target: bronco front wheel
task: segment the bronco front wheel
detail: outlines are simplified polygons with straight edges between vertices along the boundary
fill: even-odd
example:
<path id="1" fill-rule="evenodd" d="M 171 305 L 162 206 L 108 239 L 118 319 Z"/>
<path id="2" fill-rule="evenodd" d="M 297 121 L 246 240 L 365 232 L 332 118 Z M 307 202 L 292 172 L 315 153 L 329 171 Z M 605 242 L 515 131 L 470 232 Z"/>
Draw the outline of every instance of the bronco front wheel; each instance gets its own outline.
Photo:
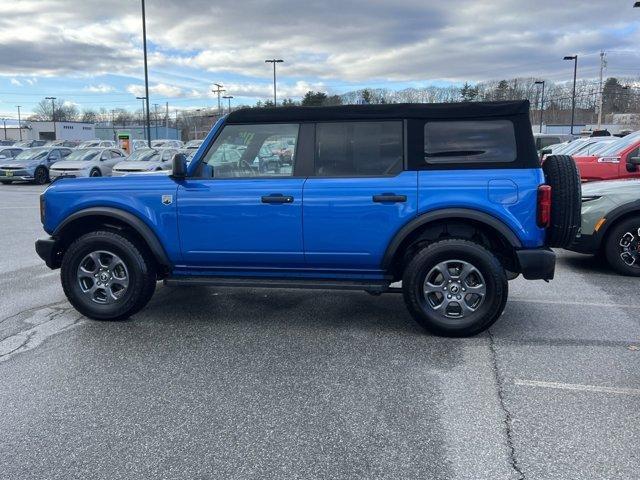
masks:
<path id="1" fill-rule="evenodd" d="M 143 308 L 150 299 L 155 289 L 156 281 L 155 267 L 152 259 L 147 252 L 124 234 L 108 231 L 95 231 L 83 235 L 70 245 L 63 257 L 61 268 L 61 278 L 64 291 L 71 304 L 82 314 L 95 320 L 118 320 L 127 318 Z"/>
<path id="2" fill-rule="evenodd" d="M 403 276 L 403 292 L 406 305 L 416 321 L 429 331 L 437 335 L 463 337 L 476 334 L 490 327 L 503 312 L 508 294 L 508 283 L 504 269 L 496 257 L 481 245 L 471 241 L 460 239 L 448 239 L 433 243 L 421 250 L 409 261 Z"/>

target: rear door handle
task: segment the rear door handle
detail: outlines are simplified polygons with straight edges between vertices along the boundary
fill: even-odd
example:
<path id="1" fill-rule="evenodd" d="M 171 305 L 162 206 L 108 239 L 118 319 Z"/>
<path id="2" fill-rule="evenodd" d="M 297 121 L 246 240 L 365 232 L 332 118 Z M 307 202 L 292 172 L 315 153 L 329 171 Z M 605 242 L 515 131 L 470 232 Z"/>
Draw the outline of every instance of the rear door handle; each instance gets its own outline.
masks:
<path id="1" fill-rule="evenodd" d="M 271 195 L 262 196 L 261 199 L 262 203 L 275 204 L 286 204 L 293 203 L 295 197 L 291 196 L 287 196 L 280 194 L 269 194 Z"/>
<path id="2" fill-rule="evenodd" d="M 393 203 L 406 202 L 407 198 L 406 195 L 397 195 L 390 193 L 383 193 L 385 194 L 373 195 L 373 202 L 380 203 Z"/>

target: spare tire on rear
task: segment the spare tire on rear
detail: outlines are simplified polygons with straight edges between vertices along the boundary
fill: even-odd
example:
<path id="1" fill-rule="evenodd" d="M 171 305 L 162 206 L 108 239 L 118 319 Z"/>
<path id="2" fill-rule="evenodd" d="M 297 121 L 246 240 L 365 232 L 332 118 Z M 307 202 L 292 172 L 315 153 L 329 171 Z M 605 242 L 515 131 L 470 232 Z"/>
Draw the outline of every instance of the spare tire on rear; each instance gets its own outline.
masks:
<path id="1" fill-rule="evenodd" d="M 550 186 L 552 199 L 551 208 L 551 222 L 547 230 L 546 243 L 549 247 L 566 248 L 574 241 L 581 224 L 581 182 L 579 172 L 573 158 L 568 155 L 551 155 L 546 157 L 542 166 L 545 177 L 545 183 Z"/>

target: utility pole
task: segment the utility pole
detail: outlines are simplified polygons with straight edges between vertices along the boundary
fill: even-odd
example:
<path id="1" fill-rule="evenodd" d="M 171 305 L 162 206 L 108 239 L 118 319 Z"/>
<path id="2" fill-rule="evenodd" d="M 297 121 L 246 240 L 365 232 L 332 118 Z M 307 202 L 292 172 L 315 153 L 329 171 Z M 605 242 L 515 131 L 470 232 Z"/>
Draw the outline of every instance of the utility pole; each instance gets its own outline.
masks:
<path id="1" fill-rule="evenodd" d="M 52 112 L 53 132 L 53 140 L 56 140 L 56 130 L 55 109 L 55 101 L 57 97 L 45 97 L 45 99 L 50 100 L 51 100 L 52 106 Z"/>
<path id="2" fill-rule="evenodd" d="M 155 134 L 155 139 L 158 140 L 158 114 L 157 112 L 158 104 L 154 104 L 154 114 Z"/>
<path id="3" fill-rule="evenodd" d="M 575 110 L 576 88 L 577 64 L 578 59 L 578 55 L 574 55 L 572 56 L 565 56 L 562 60 L 573 60 L 574 62 L 573 86 L 572 99 L 571 125 L 570 133 L 573 135 L 573 131 L 575 115 Z"/>
<path id="4" fill-rule="evenodd" d="M 135 98 L 142 101 L 142 121 L 144 124 L 145 112 L 145 101 L 146 97 L 142 96 L 144 97 L 137 97 Z M 145 129 L 143 124 L 143 138 L 148 141 L 148 146 L 150 146 L 150 141 L 148 137 L 148 132 L 146 128 Z"/>
<path id="5" fill-rule="evenodd" d="M 151 146 L 150 123 L 149 96 L 148 72 L 147 57 L 146 27 L 145 0 L 141 0 L 142 8 L 142 16 L 143 38 L 144 62 L 145 90 L 146 114 L 146 125 L 147 135 L 149 146 Z"/>
<path id="6" fill-rule="evenodd" d="M 222 114 L 221 109 L 221 92 L 225 92 L 226 90 L 222 88 L 223 86 L 222 84 L 214 83 L 215 87 L 216 85 L 216 90 L 212 90 L 212 92 L 217 93 L 218 103 L 218 114 L 220 115 Z"/>
<path id="7" fill-rule="evenodd" d="M 1 119 L 3 120 L 4 134 L 4 140 L 7 140 L 7 135 L 6 122 L 6 118 Z"/>
<path id="8" fill-rule="evenodd" d="M 601 129 L 602 120 L 603 100 L 603 72 L 607 65 L 606 58 L 606 54 L 603 50 L 600 53 L 600 63 L 599 86 L 598 109 L 598 119 L 597 128 Z"/>
<path id="9" fill-rule="evenodd" d="M 276 64 L 278 63 L 282 63 L 285 61 L 281 59 L 268 59 L 264 61 L 266 62 L 264 63 L 272 63 L 273 65 L 273 83 L 274 103 L 274 107 L 277 106 L 276 83 Z"/>
<path id="10" fill-rule="evenodd" d="M 534 83 L 542 86 L 541 99 L 540 114 L 539 133 L 542 133 L 543 118 L 544 108 L 544 96 L 545 84 L 545 80 L 540 80 L 542 81 L 535 81 Z"/>
<path id="11" fill-rule="evenodd" d="M 21 117 L 20 110 L 21 106 L 17 105 L 19 106 L 16 106 L 18 111 L 18 120 L 19 134 L 19 138 L 21 142 L 22 140 L 22 132 L 21 121 Z"/>

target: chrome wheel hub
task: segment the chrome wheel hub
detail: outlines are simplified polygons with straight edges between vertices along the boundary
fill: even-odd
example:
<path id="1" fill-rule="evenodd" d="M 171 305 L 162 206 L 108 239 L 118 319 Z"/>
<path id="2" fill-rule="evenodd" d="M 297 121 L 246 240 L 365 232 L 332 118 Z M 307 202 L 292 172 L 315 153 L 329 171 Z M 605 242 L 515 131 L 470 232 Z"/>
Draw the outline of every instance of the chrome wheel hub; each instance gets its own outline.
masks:
<path id="1" fill-rule="evenodd" d="M 619 245 L 620 249 L 619 254 L 623 262 L 629 266 L 640 268 L 640 227 L 636 230 L 632 230 L 624 233 L 619 240 Z"/>
<path id="2" fill-rule="evenodd" d="M 478 269 L 470 263 L 462 260 L 448 260 L 438 264 L 432 268 L 426 276 L 423 285 L 423 291 L 425 307 L 448 319 L 458 319 L 466 317 L 476 311 L 483 303 L 487 292 L 484 278 Z"/>
<path id="3" fill-rule="evenodd" d="M 86 255 L 79 264 L 77 271 L 77 279 L 81 292 L 92 301 L 101 304 L 110 304 L 116 302 L 122 298 L 128 288 L 129 282 L 129 275 L 126 265 L 120 257 L 109 251 L 100 250 L 92 252 Z"/>

